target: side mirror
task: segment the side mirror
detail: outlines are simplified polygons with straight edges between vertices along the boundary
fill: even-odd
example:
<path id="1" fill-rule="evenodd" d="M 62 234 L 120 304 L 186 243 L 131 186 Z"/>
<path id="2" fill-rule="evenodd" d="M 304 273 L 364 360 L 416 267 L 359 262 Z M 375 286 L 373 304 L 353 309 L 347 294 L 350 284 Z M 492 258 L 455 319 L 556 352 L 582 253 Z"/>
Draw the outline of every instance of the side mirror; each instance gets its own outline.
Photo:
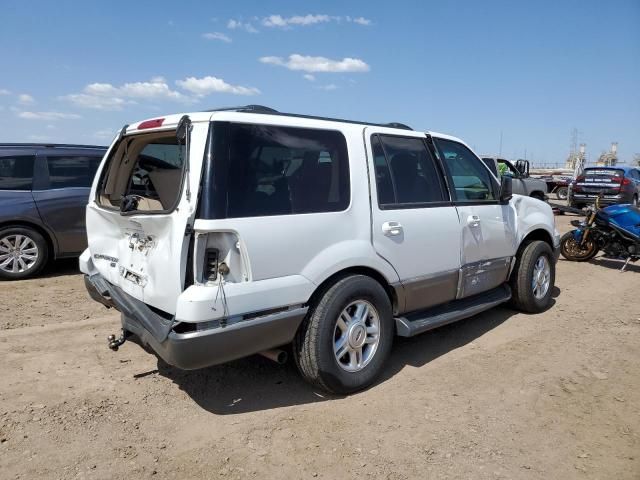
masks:
<path id="1" fill-rule="evenodd" d="M 513 196 L 512 189 L 512 178 L 509 176 L 501 176 L 500 195 L 499 199 L 501 204 L 507 204 Z"/>
<path id="2" fill-rule="evenodd" d="M 529 176 L 529 162 L 525 160 L 518 160 L 516 163 L 515 167 L 517 171 L 521 174 L 523 178 L 528 178 Z"/>

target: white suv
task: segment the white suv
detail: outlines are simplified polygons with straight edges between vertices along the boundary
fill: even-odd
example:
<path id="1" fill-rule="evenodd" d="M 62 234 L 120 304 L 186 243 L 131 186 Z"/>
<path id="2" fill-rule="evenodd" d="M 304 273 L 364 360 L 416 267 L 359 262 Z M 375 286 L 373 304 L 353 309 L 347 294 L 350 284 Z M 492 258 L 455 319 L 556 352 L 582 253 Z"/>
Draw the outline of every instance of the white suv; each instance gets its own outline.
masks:
<path id="1" fill-rule="evenodd" d="M 168 363 L 186 370 L 206 367 L 291 344 L 297 366 L 307 381 L 332 392 L 347 393 L 369 386 L 383 369 L 395 335 L 411 336 L 472 315 L 507 301 L 525 312 L 540 312 L 551 305 L 559 240 L 550 206 L 540 201 L 511 193 L 511 179 L 503 176 L 502 185 L 484 164 L 462 141 L 450 136 L 416 131 L 398 123 L 385 125 L 280 113 L 263 106 L 166 116 L 124 127 L 106 154 L 96 176 L 87 208 L 88 248 L 79 259 L 91 297 L 122 312 L 122 337 L 108 339 L 114 350 L 130 335 Z"/>

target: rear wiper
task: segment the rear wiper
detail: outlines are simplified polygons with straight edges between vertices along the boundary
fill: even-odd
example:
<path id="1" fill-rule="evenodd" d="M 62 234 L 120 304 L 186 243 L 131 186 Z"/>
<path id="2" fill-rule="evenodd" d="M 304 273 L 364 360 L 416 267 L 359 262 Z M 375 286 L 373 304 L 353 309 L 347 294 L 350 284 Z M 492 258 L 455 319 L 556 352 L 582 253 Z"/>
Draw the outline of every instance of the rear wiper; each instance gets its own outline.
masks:
<path id="1" fill-rule="evenodd" d="M 139 201 L 141 197 L 137 195 L 132 194 L 123 196 L 122 195 L 120 205 L 120 212 L 123 213 L 134 211 L 138 209 Z"/>

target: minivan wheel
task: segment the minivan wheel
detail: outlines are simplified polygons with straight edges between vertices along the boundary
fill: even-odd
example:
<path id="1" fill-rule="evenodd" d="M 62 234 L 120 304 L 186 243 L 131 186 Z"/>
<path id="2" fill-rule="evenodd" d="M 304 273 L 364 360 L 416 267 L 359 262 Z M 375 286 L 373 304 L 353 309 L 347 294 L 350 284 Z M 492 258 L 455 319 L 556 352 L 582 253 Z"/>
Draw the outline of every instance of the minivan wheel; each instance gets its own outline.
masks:
<path id="1" fill-rule="evenodd" d="M 310 309 L 295 337 L 293 348 L 296 365 L 305 379 L 318 387 L 333 393 L 346 394 L 366 388 L 379 376 L 390 353 L 394 332 L 394 326 L 391 305 L 386 292 L 376 280 L 364 275 L 350 275 L 339 280 L 329 288 Z"/>
<path id="2" fill-rule="evenodd" d="M 48 256 L 48 249 L 46 241 L 40 233 L 28 227 L 16 226 L 9 226 L 0 229 L 0 279 L 13 280 L 28 278 L 38 273 L 45 266 Z"/>
<path id="3" fill-rule="evenodd" d="M 551 248 L 545 241 L 532 241 L 523 247 L 516 260 L 510 283 L 512 290 L 512 304 L 519 310 L 530 313 L 539 313 L 550 307 L 552 292 L 555 282 L 555 265 Z"/>

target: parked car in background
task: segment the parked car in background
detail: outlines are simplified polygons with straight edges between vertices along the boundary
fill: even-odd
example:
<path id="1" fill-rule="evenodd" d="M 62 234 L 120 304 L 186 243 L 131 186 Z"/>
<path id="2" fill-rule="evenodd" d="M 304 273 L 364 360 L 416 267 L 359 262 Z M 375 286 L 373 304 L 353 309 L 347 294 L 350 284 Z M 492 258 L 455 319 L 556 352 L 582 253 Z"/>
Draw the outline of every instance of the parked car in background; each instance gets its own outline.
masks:
<path id="1" fill-rule="evenodd" d="M 569 205 L 575 208 L 581 208 L 594 203 L 599 194 L 604 194 L 600 200 L 600 205 L 623 204 L 631 204 L 638 207 L 640 195 L 640 167 L 616 166 L 612 167 L 587 167 L 583 172 L 571 185 L 569 192 Z"/>
<path id="2" fill-rule="evenodd" d="M 512 177 L 512 183 L 513 193 L 533 197 L 544 201 L 547 197 L 547 185 L 545 181 L 530 177 L 529 172 L 529 162 L 525 160 L 518 160 L 515 166 L 508 160 L 500 158 L 487 156 L 481 158 L 494 174 L 499 177 L 504 175 Z"/>
<path id="3" fill-rule="evenodd" d="M 411 336 L 468 317 L 508 301 L 523 311 L 537 314 L 550 306 L 560 237 L 549 205 L 525 196 L 512 201 L 511 178 L 504 176 L 500 182 L 464 142 L 447 135 L 416 131 L 399 124 L 377 124 L 281 113 L 259 105 L 240 108 L 161 117 L 125 126 L 110 148 L 95 179 L 86 212 L 89 247 L 79 258 L 91 298 L 122 311 L 122 336 L 109 335 L 108 344 L 114 351 L 132 335 L 170 364 L 184 369 L 202 368 L 261 352 L 275 359 L 285 352 L 270 350 L 293 342 L 293 356 L 302 375 L 317 387 L 344 394 L 367 387 L 387 364 L 394 336 Z"/>
<path id="4" fill-rule="evenodd" d="M 49 144 L 17 144 L 0 143 L 0 279 L 20 279 L 35 275 L 43 268 L 49 259 L 78 256 L 86 247 L 85 209 L 93 177 L 107 148 L 101 146 Z"/>

